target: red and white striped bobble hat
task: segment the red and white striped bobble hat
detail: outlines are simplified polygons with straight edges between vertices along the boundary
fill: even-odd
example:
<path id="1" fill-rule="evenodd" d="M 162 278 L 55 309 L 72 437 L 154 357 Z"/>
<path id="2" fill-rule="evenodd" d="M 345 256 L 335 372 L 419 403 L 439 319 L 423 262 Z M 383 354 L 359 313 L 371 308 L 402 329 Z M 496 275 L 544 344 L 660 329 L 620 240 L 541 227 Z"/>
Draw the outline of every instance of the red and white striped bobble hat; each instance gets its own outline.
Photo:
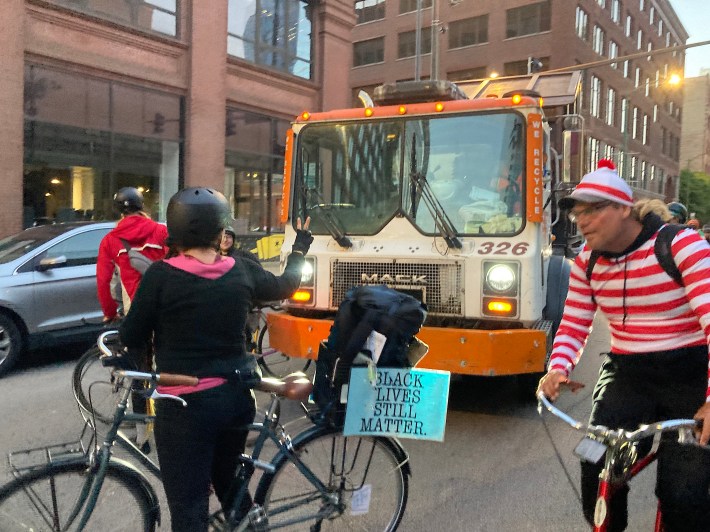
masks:
<path id="1" fill-rule="evenodd" d="M 570 209 L 576 202 L 593 203 L 604 201 L 610 201 L 627 206 L 633 206 L 632 190 L 626 182 L 617 174 L 615 164 L 608 159 L 600 159 L 596 170 L 585 175 L 570 195 L 559 200 L 558 205 L 563 209 Z"/>

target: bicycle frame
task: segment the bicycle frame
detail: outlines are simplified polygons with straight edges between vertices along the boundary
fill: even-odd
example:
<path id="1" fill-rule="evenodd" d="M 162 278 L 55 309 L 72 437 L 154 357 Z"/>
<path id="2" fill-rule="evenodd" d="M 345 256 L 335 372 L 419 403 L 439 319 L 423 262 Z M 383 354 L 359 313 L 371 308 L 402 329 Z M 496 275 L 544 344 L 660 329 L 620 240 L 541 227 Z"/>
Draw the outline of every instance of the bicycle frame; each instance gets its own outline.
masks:
<path id="1" fill-rule="evenodd" d="M 616 491 L 626 485 L 644 469 L 656 460 L 657 456 L 657 450 L 651 450 L 647 455 L 633 463 L 626 472 L 618 476 L 613 474 L 615 455 L 613 448 L 609 448 L 605 455 L 605 464 L 600 476 L 597 498 L 595 509 L 593 532 L 607 532 L 611 515 L 608 510 L 610 506 L 611 499 Z M 662 519 L 660 503 L 657 508 L 657 512 L 655 521 L 654 532 L 663 532 Z"/>
<path id="2" fill-rule="evenodd" d="M 319 496 L 323 496 L 330 504 L 321 509 L 318 514 L 310 515 L 282 523 L 281 526 L 288 526 L 313 519 L 324 519 L 331 513 L 333 505 L 337 506 L 338 501 L 328 494 L 327 488 L 320 480 L 299 458 L 293 451 L 292 441 L 289 435 L 283 432 L 280 438 L 277 432 L 280 416 L 280 398 L 272 392 L 270 404 L 266 411 L 263 423 L 253 423 L 248 425 L 248 429 L 259 433 L 253 447 L 252 455 L 241 454 L 240 459 L 240 465 L 243 475 L 237 475 L 241 484 L 238 489 L 231 505 L 232 510 L 227 519 L 227 524 L 233 527 L 240 526 L 235 530 L 243 530 L 259 512 L 260 508 L 253 507 L 248 516 L 239 522 L 235 522 L 237 512 L 248 490 L 248 484 L 256 469 L 260 469 L 268 473 L 274 473 L 275 469 L 271 462 L 264 462 L 258 459 L 267 440 L 272 441 L 278 449 L 278 453 L 284 453 L 301 473 L 314 487 L 317 491 Z M 296 507 L 301 504 L 290 504 L 278 508 L 274 511 L 270 510 L 271 513 L 280 513 Z M 319 426 L 314 429 L 321 430 Z"/>
<path id="3" fill-rule="evenodd" d="M 91 516 L 101 490 L 108 466 L 112 456 L 112 449 L 114 442 L 118 441 L 149 470 L 160 479 L 160 474 L 158 466 L 138 449 L 119 429 L 122 423 L 129 419 L 145 421 L 147 416 L 127 413 L 128 401 L 131 391 L 129 386 L 122 391 L 121 398 L 117 406 L 113 421 L 100 448 L 96 440 L 95 447 L 89 454 L 89 466 L 96 469 L 96 473 L 88 476 L 76 505 L 75 511 L 71 516 L 70 523 L 77 516 L 82 507 L 84 508 L 78 527 L 79 531 L 83 530 Z M 134 471 L 153 497 L 154 507 L 158 507 L 157 496 L 143 474 L 135 468 L 124 462 L 123 465 Z M 95 438 L 99 437 L 94 426 Z"/>
<path id="4" fill-rule="evenodd" d="M 610 509 L 610 501 L 615 492 L 629 482 L 656 459 L 660 435 L 664 432 L 677 431 L 681 443 L 693 443 L 692 429 L 697 425 L 693 419 L 683 419 L 669 420 L 642 426 L 634 432 L 621 429 L 611 429 L 601 426 L 583 424 L 558 409 L 540 392 L 538 396 L 539 405 L 538 412 L 542 414 L 542 406 L 576 430 L 586 434 L 607 447 L 604 453 L 604 465 L 600 477 L 594 516 L 593 532 L 607 532 L 611 518 Z M 640 458 L 625 456 L 624 444 L 634 446 L 634 453 L 636 444 L 648 437 L 654 437 L 653 444 L 648 454 Z M 654 532 L 663 532 L 663 526 L 660 503 L 657 507 Z"/>

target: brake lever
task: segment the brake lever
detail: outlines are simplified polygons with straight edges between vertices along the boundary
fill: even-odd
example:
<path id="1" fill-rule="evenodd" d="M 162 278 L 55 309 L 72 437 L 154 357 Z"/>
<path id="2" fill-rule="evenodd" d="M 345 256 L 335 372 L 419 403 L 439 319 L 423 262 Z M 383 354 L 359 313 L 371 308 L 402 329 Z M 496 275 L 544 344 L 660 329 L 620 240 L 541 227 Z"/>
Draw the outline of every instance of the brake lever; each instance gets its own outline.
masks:
<path id="1" fill-rule="evenodd" d="M 187 407 L 187 402 L 182 398 L 178 396 L 167 394 L 163 394 L 154 389 L 149 396 L 152 399 L 168 399 L 175 400 L 181 403 L 183 407 Z"/>

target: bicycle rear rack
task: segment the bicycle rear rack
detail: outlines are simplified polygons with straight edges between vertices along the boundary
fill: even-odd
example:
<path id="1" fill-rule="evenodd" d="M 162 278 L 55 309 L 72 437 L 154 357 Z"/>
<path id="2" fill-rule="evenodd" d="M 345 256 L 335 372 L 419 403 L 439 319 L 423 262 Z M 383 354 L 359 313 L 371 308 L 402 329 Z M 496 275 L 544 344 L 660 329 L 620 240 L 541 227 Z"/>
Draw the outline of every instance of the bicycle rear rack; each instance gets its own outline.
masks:
<path id="1" fill-rule="evenodd" d="M 78 457 L 88 455 L 88 449 L 93 448 L 93 444 L 95 437 L 92 430 L 87 430 L 89 425 L 85 425 L 80 435 L 78 440 L 69 442 L 60 443 L 44 446 L 13 451 L 9 452 L 7 456 L 8 464 L 13 476 L 17 476 L 23 472 L 43 467 L 49 464 L 54 464 L 76 459 Z M 88 435 L 88 441 L 85 443 Z"/>

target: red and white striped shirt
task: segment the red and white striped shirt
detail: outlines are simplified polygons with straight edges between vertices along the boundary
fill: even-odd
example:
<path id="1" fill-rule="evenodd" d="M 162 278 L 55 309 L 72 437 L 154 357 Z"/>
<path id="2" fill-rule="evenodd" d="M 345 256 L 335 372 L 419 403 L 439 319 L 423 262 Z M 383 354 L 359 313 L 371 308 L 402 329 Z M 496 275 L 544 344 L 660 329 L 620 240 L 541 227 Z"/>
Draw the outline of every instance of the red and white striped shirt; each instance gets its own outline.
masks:
<path id="1" fill-rule="evenodd" d="M 680 286 L 662 269 L 653 250 L 658 231 L 637 249 L 617 258 L 599 257 L 592 271 L 591 280 L 586 276 L 591 250 L 586 246 L 576 258 L 571 270 L 568 294 L 561 323 L 555 337 L 549 368 L 569 375 L 578 361 L 590 333 L 595 313 L 598 307 L 609 321 L 611 336 L 611 352 L 620 355 L 665 351 L 710 343 L 710 246 L 695 230 L 686 229 L 679 232 L 673 240 L 671 247 L 674 260 L 682 275 L 684 286 Z M 710 371 L 709 367 L 708 397 L 710 402 Z"/>

